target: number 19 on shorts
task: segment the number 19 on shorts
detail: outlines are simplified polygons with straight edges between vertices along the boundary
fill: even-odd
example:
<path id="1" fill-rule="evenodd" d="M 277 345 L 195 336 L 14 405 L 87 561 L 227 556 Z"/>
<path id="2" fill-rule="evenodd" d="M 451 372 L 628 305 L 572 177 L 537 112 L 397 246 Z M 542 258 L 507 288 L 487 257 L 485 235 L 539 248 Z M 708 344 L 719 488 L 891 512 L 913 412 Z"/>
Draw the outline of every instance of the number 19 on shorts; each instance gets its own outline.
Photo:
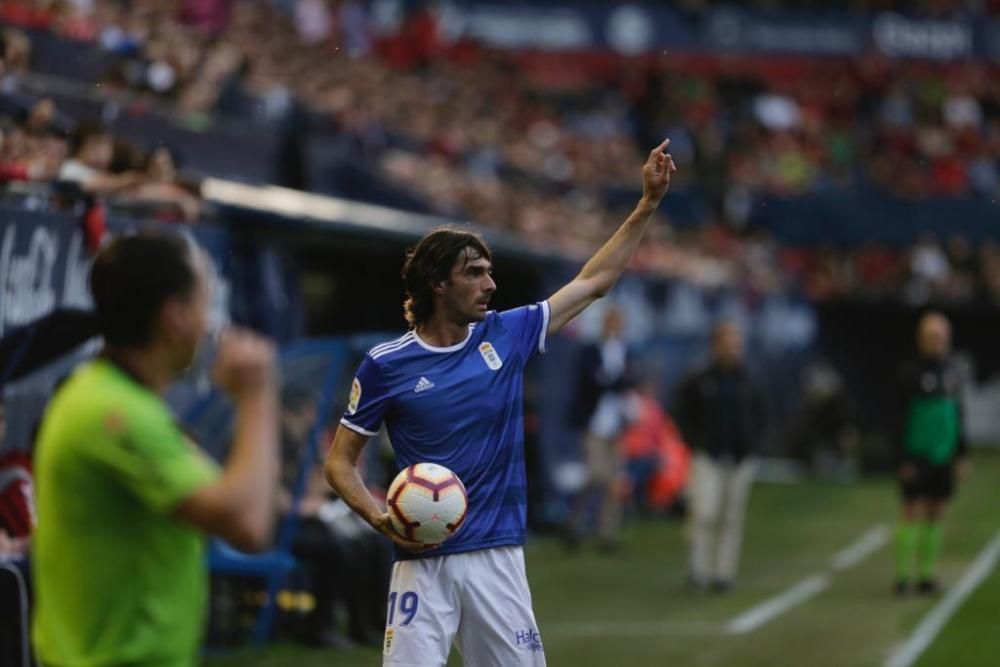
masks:
<path id="1" fill-rule="evenodd" d="M 393 591 L 388 598 L 388 609 L 387 626 L 393 626 L 397 618 L 397 601 L 398 605 L 399 626 L 405 626 L 410 624 L 417 613 L 419 605 L 419 599 L 416 592 L 410 591 L 400 593 Z"/>

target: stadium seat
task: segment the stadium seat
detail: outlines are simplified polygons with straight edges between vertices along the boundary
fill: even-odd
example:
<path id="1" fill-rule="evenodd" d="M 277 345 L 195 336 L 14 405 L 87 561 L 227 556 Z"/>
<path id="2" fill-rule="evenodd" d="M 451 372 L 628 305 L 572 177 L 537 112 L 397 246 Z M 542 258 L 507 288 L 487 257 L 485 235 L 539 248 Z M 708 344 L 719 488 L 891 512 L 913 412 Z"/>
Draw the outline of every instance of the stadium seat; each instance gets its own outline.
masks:
<path id="1" fill-rule="evenodd" d="M 26 667 L 30 665 L 28 632 L 29 622 L 28 595 L 26 584 L 18 568 L 11 562 L 0 562 L 0 667 Z"/>
<path id="2" fill-rule="evenodd" d="M 275 599 L 278 591 L 288 575 L 296 567 L 296 561 L 289 551 L 277 548 L 260 554 L 246 554 L 235 549 L 221 540 L 213 540 L 210 545 L 208 559 L 211 574 L 218 575 L 258 578 L 264 582 L 268 595 L 267 600 L 260 610 L 252 632 L 252 642 L 259 644 L 264 643 L 269 639 L 276 612 Z"/>
<path id="3" fill-rule="evenodd" d="M 280 357 L 283 381 L 317 390 L 317 417 L 309 436 L 309 441 L 300 458 L 292 498 L 292 509 L 279 523 L 274 546 L 270 551 L 259 554 L 242 553 L 220 540 L 213 540 L 209 550 L 208 562 L 211 574 L 257 578 L 266 584 L 267 596 L 254 625 L 252 639 L 255 644 L 266 643 L 270 637 L 277 611 L 277 594 L 296 563 L 291 551 L 297 526 L 298 508 L 305 493 L 308 473 L 319 452 L 320 438 L 329 422 L 336 391 L 342 384 L 341 376 L 348 351 L 347 340 L 307 340 L 283 348 Z M 228 420 L 219 416 L 229 403 L 216 393 L 189 407 L 185 423 L 211 452 L 213 443 L 228 433 Z"/>

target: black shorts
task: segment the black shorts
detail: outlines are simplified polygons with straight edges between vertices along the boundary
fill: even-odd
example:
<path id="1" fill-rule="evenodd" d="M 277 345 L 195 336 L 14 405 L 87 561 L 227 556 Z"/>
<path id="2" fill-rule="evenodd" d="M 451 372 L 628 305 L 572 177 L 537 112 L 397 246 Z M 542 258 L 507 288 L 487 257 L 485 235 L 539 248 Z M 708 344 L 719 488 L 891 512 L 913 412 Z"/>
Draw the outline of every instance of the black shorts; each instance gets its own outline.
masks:
<path id="1" fill-rule="evenodd" d="M 917 473 L 914 479 L 901 482 L 903 499 L 918 499 L 947 500 L 953 495 L 954 487 L 954 467 L 952 463 L 940 465 L 918 462 L 916 464 Z"/>

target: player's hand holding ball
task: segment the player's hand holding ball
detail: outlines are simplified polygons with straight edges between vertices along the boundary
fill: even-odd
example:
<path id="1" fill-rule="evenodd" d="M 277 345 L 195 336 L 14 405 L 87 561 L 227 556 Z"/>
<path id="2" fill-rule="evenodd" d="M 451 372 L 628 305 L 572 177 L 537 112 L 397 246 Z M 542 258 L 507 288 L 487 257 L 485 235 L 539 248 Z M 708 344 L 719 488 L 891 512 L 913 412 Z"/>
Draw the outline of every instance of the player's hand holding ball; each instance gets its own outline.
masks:
<path id="1" fill-rule="evenodd" d="M 373 524 L 374 528 L 391 539 L 397 545 L 407 551 L 414 552 L 420 552 L 435 545 L 425 545 L 419 542 L 407 539 L 398 533 L 394 527 L 390 516 L 387 512 L 377 517 Z"/>
<path id="2" fill-rule="evenodd" d="M 248 330 L 239 328 L 230 328 L 222 333 L 212 373 L 213 382 L 236 400 L 258 392 L 272 390 L 276 387 L 278 377 L 275 347 L 269 340 Z"/>

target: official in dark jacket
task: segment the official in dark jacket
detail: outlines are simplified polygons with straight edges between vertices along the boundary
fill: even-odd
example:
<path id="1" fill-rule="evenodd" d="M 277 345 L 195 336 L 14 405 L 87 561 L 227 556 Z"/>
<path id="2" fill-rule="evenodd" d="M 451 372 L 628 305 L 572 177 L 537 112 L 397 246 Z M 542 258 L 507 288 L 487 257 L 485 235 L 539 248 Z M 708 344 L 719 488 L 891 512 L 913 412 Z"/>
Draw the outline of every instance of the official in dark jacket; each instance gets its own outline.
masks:
<path id="1" fill-rule="evenodd" d="M 690 492 L 692 528 L 690 582 L 697 587 L 711 586 L 720 591 L 728 590 L 737 572 L 746 504 L 755 469 L 755 458 L 762 431 L 762 404 L 760 394 L 744 364 L 743 334 L 733 322 L 723 322 L 713 331 L 711 361 L 707 366 L 691 374 L 681 385 L 676 396 L 674 414 L 685 440 L 694 451 Z"/>

